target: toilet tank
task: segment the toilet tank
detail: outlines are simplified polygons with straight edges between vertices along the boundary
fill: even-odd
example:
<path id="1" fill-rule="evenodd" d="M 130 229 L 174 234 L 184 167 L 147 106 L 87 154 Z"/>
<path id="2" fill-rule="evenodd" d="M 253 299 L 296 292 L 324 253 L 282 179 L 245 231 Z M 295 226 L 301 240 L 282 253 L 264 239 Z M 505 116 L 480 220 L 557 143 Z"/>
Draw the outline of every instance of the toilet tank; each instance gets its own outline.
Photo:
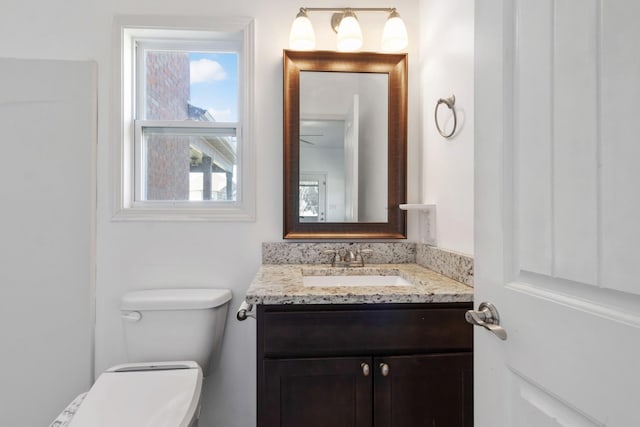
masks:
<path id="1" fill-rule="evenodd" d="M 204 376 L 208 374 L 211 358 L 220 352 L 229 303 L 233 294 L 227 289 L 157 289 L 132 292 L 124 295 L 121 302 L 121 310 L 127 354 L 129 362 L 195 361 L 201 366 Z"/>

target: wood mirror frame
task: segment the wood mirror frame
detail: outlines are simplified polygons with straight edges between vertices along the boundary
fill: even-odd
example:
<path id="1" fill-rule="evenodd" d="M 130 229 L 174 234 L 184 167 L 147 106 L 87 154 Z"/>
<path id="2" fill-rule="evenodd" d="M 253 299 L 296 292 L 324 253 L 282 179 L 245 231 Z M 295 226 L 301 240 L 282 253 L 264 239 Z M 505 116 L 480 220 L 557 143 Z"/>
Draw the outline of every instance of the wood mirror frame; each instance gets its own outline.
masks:
<path id="1" fill-rule="evenodd" d="M 406 212 L 399 209 L 399 204 L 406 203 L 407 173 L 407 82 L 408 78 L 406 54 L 385 54 L 364 52 L 358 53 L 345 53 L 329 51 L 295 51 L 285 50 L 283 57 L 284 84 L 283 88 L 284 124 L 284 222 L 283 238 L 289 239 L 406 239 Z M 300 71 L 317 71 L 363 73 L 382 73 L 388 75 L 388 136 L 387 140 L 388 152 L 388 211 L 387 222 L 300 222 L 299 216 L 300 134 Z"/>

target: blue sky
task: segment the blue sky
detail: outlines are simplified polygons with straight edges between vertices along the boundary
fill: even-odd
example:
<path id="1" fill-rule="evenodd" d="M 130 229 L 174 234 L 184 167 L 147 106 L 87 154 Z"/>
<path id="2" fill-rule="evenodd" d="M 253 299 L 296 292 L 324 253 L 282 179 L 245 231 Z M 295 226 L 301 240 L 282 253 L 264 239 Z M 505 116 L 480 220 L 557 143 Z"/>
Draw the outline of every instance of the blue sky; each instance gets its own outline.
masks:
<path id="1" fill-rule="evenodd" d="M 236 53 L 215 53 L 205 52 L 203 53 L 190 53 L 191 85 L 191 97 L 190 101 L 192 105 L 209 110 L 210 114 L 219 122 L 238 121 L 238 57 Z"/>

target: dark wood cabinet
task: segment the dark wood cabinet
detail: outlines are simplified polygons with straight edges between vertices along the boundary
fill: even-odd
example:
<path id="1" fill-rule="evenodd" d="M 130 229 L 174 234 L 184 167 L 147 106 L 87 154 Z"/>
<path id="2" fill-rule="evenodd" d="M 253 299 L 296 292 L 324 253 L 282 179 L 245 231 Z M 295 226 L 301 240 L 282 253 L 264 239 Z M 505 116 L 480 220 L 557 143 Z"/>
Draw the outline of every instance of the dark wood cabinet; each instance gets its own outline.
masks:
<path id="1" fill-rule="evenodd" d="M 472 327 L 464 321 L 464 312 L 471 307 L 471 303 L 448 304 L 308 305 L 282 306 L 258 306 L 258 427 L 469 427 L 473 425 L 472 378 Z"/>
<path id="2" fill-rule="evenodd" d="M 264 402 L 263 421 L 258 425 L 290 427 L 372 427 L 372 404 L 371 375 L 365 376 L 362 373 L 363 358 L 348 357 L 341 358 L 268 359 L 264 361 Z"/>
<path id="3" fill-rule="evenodd" d="M 396 356 L 379 358 L 374 358 L 374 366 L 378 368 L 385 363 L 389 368 L 387 376 L 383 376 L 379 368 L 374 377 L 374 396 L 373 407 L 375 427 L 407 427 L 420 426 L 467 427 L 473 425 L 472 376 L 472 353 L 444 354 Z"/>

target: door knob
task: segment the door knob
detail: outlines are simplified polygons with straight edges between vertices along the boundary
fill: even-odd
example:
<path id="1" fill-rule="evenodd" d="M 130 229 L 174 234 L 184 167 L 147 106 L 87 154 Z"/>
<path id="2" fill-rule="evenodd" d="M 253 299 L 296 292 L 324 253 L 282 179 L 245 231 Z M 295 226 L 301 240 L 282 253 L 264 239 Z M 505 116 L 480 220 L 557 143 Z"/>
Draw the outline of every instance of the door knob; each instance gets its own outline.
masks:
<path id="1" fill-rule="evenodd" d="M 497 309 L 490 302 L 482 302 L 479 306 L 478 310 L 468 310 L 465 314 L 465 320 L 472 325 L 481 326 L 492 332 L 502 340 L 507 340 L 507 335 L 506 330 L 500 326 L 500 321 Z"/>

